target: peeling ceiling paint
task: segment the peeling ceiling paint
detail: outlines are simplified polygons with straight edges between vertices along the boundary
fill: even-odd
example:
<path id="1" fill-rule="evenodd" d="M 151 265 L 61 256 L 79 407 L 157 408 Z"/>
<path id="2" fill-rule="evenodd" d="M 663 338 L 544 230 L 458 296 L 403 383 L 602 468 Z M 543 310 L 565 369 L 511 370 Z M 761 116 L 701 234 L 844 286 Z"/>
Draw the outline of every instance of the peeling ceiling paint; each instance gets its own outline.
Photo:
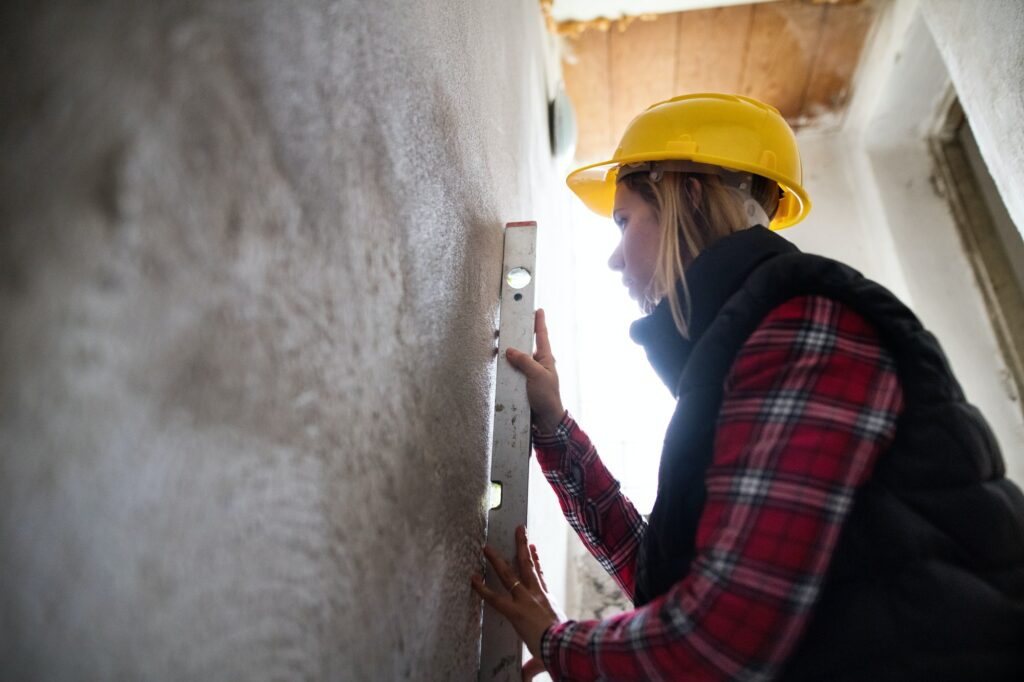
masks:
<path id="1" fill-rule="evenodd" d="M 625 16 L 633 16 L 648 14 L 668 13 L 688 10 L 771 1 L 775 0 L 555 0 L 552 9 L 552 16 L 555 21 L 584 21 L 600 18 L 616 19 Z"/>

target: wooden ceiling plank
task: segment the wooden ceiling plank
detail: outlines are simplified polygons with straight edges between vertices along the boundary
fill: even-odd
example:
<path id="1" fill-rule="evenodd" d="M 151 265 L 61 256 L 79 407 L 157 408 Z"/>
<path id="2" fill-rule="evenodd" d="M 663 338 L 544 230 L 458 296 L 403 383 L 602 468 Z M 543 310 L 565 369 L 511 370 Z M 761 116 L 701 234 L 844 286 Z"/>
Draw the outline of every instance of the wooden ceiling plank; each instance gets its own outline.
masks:
<path id="1" fill-rule="evenodd" d="M 804 116 L 812 118 L 831 111 L 844 110 L 850 94 L 853 76 L 859 63 L 863 47 L 876 15 L 874 7 L 868 2 L 857 5 L 838 5 L 826 7 L 821 44 L 809 80 L 803 108 Z"/>
<path id="2" fill-rule="evenodd" d="M 615 143 L 612 139 L 611 120 L 611 92 L 609 76 L 610 37 L 608 32 L 592 30 L 570 39 L 574 58 L 563 62 L 563 72 L 567 93 L 575 108 L 578 130 L 576 158 L 581 161 L 594 161 L 606 159 Z"/>
<path id="3" fill-rule="evenodd" d="M 753 5 L 736 5 L 726 7 L 678 12 L 679 23 L 676 75 L 673 92 L 680 94 L 699 92 L 722 92 L 739 93 L 753 17 Z"/>
<path id="4" fill-rule="evenodd" d="M 825 7 L 797 2 L 772 2 L 755 5 L 751 39 L 743 74 L 741 90 L 744 94 L 763 100 L 774 106 L 792 123 L 799 119 L 803 100 L 818 46 Z"/>
<path id="5" fill-rule="evenodd" d="M 655 102 L 671 98 L 675 94 L 673 81 L 675 65 L 677 20 L 669 15 L 661 15 L 653 21 L 634 21 L 625 31 L 611 30 L 611 64 L 610 69 L 612 112 L 612 134 L 616 141 L 633 118 Z"/>
<path id="6" fill-rule="evenodd" d="M 835 6 L 815 5 L 786 0 L 771 3 L 722 7 L 663 15 L 653 22 L 636 21 L 621 33 L 616 26 L 607 32 L 590 30 L 571 40 L 575 57 L 563 63 L 567 91 L 576 108 L 579 131 L 577 159 L 584 162 L 607 159 L 628 122 L 650 104 L 682 93 L 706 91 L 725 91 L 751 95 L 774 105 L 796 126 L 845 107 L 863 46 L 877 13 L 872 3 Z"/>

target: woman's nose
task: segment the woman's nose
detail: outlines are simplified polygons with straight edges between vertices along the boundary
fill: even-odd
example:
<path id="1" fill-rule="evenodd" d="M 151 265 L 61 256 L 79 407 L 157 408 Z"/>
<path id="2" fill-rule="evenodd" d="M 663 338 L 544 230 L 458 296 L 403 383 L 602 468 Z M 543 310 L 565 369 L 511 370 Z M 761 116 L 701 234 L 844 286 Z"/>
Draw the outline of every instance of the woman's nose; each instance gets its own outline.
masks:
<path id="1" fill-rule="evenodd" d="M 624 261 L 622 255 L 622 246 L 621 241 L 612 253 L 608 261 L 609 268 L 616 272 L 620 272 L 624 270 Z"/>

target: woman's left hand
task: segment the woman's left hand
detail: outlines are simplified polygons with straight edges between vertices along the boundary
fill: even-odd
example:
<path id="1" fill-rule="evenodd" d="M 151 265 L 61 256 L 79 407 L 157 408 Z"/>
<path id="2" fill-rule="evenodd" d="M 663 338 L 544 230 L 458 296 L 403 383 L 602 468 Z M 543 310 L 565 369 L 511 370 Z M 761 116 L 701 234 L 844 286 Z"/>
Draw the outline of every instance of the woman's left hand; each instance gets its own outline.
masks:
<path id="1" fill-rule="evenodd" d="M 529 679 L 543 669 L 540 656 L 541 637 L 547 628 L 564 620 L 550 600 L 535 546 L 528 544 L 525 526 L 516 529 L 516 568 L 511 567 L 492 547 L 485 546 L 483 552 L 499 579 L 508 592 L 500 593 L 486 586 L 480 576 L 472 576 L 472 587 L 489 605 L 501 613 L 512 625 L 535 658 L 523 667 L 523 679 Z"/>

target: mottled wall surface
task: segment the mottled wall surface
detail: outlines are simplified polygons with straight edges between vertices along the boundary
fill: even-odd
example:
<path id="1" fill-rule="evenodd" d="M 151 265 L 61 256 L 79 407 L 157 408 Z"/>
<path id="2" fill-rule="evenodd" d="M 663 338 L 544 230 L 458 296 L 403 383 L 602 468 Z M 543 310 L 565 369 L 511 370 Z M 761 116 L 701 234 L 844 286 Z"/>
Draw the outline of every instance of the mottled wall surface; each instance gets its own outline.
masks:
<path id="1" fill-rule="evenodd" d="M 286 2 L 121 0 L 105 2 L 6 3 L 0 13 L 0 585 L 0 677 L 7 679 L 472 679 L 477 665 L 478 603 L 467 586 L 480 547 L 494 367 L 492 351 L 504 221 L 542 218 L 550 178 L 540 24 L 536 2 Z"/>
<path id="2" fill-rule="evenodd" d="M 921 0 L 922 12 L 933 34 L 979 146 L 1007 209 L 1020 231 L 1024 232 L 1024 139 L 1020 132 L 1020 123 L 1024 114 L 1024 31 L 1024 4 L 1019 0 L 985 0 L 981 2 L 965 2 L 961 0 Z"/>

